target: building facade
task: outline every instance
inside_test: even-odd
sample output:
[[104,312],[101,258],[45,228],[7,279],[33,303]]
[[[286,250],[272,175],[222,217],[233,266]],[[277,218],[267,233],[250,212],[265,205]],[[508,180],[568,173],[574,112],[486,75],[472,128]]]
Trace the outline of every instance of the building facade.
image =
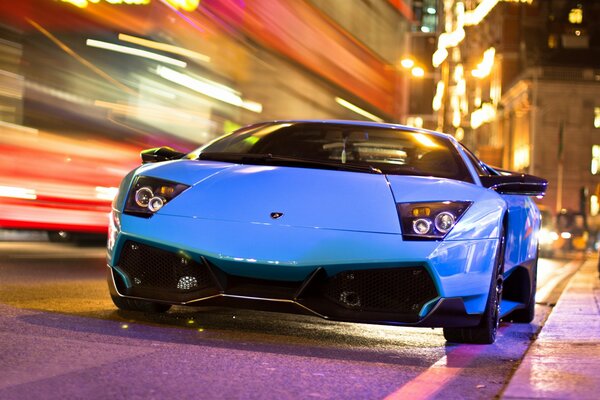
[[437,106],[440,113],[440,128],[453,133],[486,162],[508,169],[542,176],[549,180],[548,194],[539,203],[554,214],[566,211],[584,214],[591,229],[598,229],[598,196],[600,192],[600,23],[600,2],[584,0],[482,0],[476,1],[445,1],[446,35],[438,40],[437,63],[442,75],[442,92],[436,93],[442,100]]

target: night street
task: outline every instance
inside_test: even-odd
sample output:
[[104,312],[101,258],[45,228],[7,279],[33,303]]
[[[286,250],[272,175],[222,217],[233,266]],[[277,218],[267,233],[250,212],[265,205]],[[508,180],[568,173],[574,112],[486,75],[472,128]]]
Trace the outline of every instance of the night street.
[[2,242],[0,246],[0,332],[3,349],[0,358],[0,399],[43,398],[328,398],[446,398],[493,398],[501,393],[551,308],[545,304],[555,302],[564,281],[556,276],[569,276],[582,261],[540,259],[538,281],[540,285],[536,320],[531,324],[502,324],[496,344],[487,346],[446,344],[440,329],[423,329],[329,322],[315,317],[229,309],[176,307],[166,314],[155,316],[140,313],[116,311],[106,289],[104,248],[42,242]]
[[294,399],[377,400],[600,400],[600,0],[0,0],[0,400]]

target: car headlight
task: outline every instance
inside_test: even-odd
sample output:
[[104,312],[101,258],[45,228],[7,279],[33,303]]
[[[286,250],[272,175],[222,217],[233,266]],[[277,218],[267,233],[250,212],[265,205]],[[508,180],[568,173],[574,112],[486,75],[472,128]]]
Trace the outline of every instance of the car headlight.
[[441,202],[398,203],[397,207],[401,223],[402,231],[404,240],[440,240],[444,238],[456,224],[464,213],[472,203],[468,201],[445,201]]
[[155,178],[141,176],[136,179],[129,192],[126,202],[124,213],[145,217],[147,218],[151,216],[178,195],[190,186],[178,183]]

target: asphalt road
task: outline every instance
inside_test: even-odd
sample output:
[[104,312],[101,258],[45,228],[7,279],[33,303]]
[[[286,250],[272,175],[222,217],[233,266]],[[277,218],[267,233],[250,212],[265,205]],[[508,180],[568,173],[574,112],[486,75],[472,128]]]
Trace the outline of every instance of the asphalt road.
[[422,329],[330,322],[315,317],[217,308],[174,308],[166,314],[157,316],[116,310],[109,297],[105,281],[104,250],[99,247],[83,247],[41,242],[1,242],[0,247],[0,399],[60,399],[71,398],[94,399],[311,399],[378,399],[459,398],[492,399],[501,393],[547,315],[565,277],[574,271],[574,263],[541,259],[539,280],[541,288],[536,320],[531,324],[502,324],[497,342],[488,346],[446,344],[440,329]]

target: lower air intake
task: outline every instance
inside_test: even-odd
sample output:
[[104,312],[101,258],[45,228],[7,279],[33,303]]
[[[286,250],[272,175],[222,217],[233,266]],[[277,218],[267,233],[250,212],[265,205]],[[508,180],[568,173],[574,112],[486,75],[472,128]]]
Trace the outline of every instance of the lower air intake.
[[132,241],[126,241],[117,264],[119,270],[126,275],[130,283],[127,294],[140,296],[149,289],[154,293],[167,293],[178,294],[210,288],[213,284],[210,273],[204,265],[195,261],[185,254],[172,252]]
[[427,302],[437,297],[437,292],[433,281],[430,275],[424,267],[403,267],[390,269],[358,270],[341,272],[330,278],[323,288],[323,295],[331,301],[347,309],[356,311],[365,312],[395,313],[416,316]]

